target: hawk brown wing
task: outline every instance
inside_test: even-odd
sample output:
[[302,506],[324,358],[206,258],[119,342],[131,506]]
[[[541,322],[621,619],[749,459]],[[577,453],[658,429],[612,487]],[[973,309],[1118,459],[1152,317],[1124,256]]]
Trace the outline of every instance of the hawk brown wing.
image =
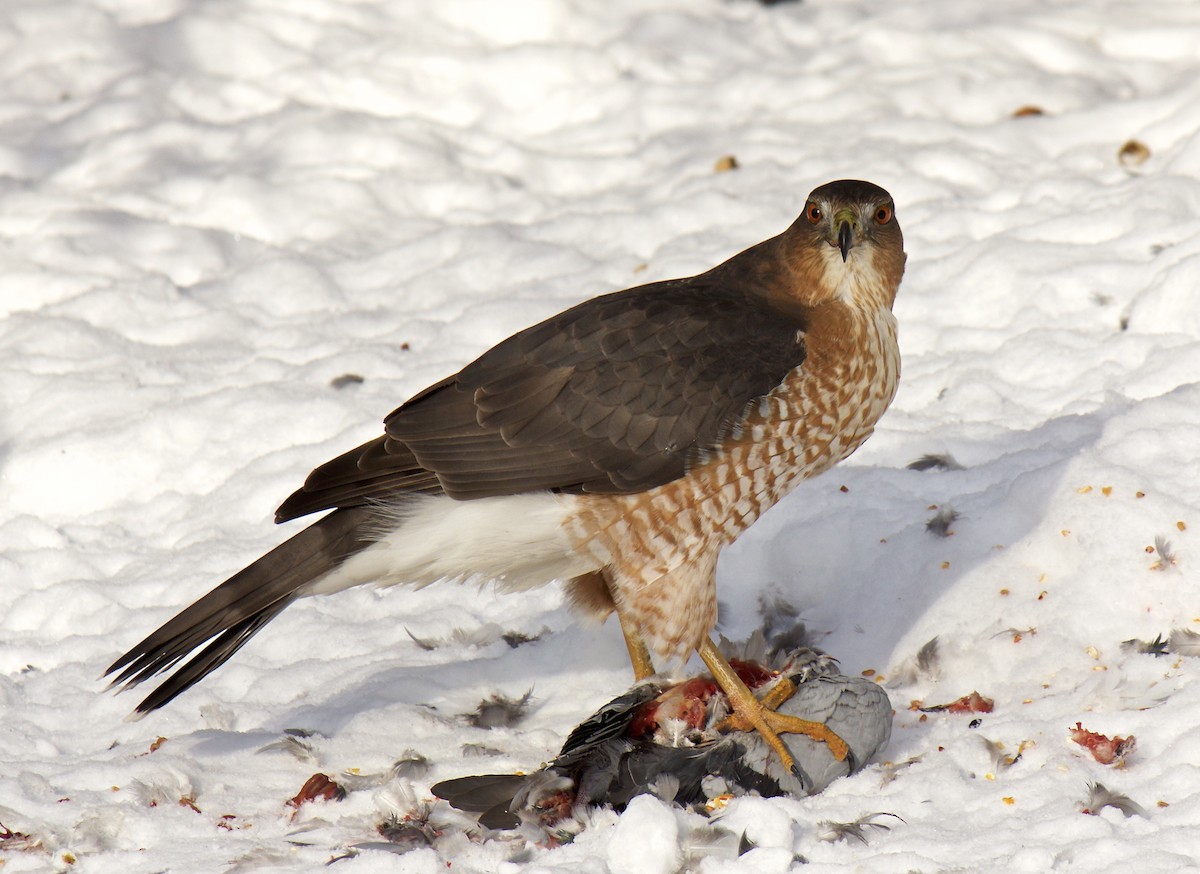
[[702,450],[715,447],[730,428],[736,426],[750,403],[774,389],[805,357],[803,309],[779,309],[718,269],[694,278],[652,284],[592,299],[508,338],[451,377],[424,390],[385,419],[385,435],[318,467],[276,513],[280,522],[323,509],[353,507],[406,494],[445,494],[460,500],[541,490],[614,494],[639,492],[679,478]]

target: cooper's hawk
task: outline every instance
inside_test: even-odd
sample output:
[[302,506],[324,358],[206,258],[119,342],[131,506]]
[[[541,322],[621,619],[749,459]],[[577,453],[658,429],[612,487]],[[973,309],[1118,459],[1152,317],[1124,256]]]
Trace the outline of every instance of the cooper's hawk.
[[[588,300],[503,341],[457,373],[417,394],[386,418],[384,435],[317,468],[276,513],[277,523],[327,509],[329,513],[198,600],[118,659],[109,669],[127,688],[174,666],[200,646],[204,647],[137,707],[138,714],[160,707],[214,670],[293,600],[366,583],[424,585],[443,579],[487,578],[513,591],[564,579],[573,604],[601,618],[616,610],[638,678],[653,674],[649,650],[666,657],[698,652],[734,704],[737,727],[756,727],[791,766],[777,731],[821,732],[762,707],[709,640],[716,618],[715,569],[719,552],[800,481],[822,472],[850,454],[868,437],[896,391],[900,365],[892,307],[906,261],[891,195],[871,182],[836,181],[813,190],[800,217],[782,233],[697,276],[646,285]],[[830,736],[831,747],[844,756],[845,744]]]

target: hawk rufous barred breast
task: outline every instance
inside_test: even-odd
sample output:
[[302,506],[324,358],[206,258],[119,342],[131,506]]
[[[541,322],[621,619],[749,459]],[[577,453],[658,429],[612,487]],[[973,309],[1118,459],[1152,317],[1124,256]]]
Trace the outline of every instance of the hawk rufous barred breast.
[[777,731],[800,731],[823,737],[843,756],[846,746],[821,726],[782,716],[756,700],[716,650],[709,637],[716,620],[715,570],[719,552],[792,488],[845,458],[867,439],[896,392],[900,363],[892,307],[907,257],[890,194],[872,183],[844,179],[817,187],[790,228],[697,276],[648,284],[585,301],[499,343],[460,371],[421,392],[387,417],[383,436],[319,466],[275,514],[279,523],[322,510],[330,512],[199,599],[114,662],[115,684],[133,686],[190,658],[137,707],[138,715],[159,708],[221,665],[254,634],[298,597],[335,592],[361,584],[422,586],[443,579],[490,579],[513,591],[564,579],[572,604],[594,616],[618,615],[638,679],[653,674],[651,652],[668,658],[697,651],[734,703],[736,727],[756,727],[790,765]]

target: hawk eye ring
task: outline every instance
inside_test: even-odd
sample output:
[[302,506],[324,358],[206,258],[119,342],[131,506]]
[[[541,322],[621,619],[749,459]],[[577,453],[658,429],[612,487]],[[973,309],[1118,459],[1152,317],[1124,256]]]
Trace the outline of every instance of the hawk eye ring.
[[887,224],[890,220],[892,216],[892,212],[891,208],[885,205],[886,206],[881,206],[876,210],[874,218],[878,224],[882,225]]
[[806,215],[811,224],[817,224],[822,219],[823,214],[820,208],[815,204],[810,204],[806,210]]

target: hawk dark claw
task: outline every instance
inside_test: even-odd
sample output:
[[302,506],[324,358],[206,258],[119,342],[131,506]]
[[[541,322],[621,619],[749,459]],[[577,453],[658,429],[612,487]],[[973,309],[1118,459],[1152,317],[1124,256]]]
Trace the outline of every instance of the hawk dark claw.
[[[333,511],[182,611],[110,666],[116,683],[131,687],[176,665],[199,647],[205,647],[136,708],[140,714],[165,704],[219,666],[292,600],[368,583],[425,585],[442,579],[493,579],[501,588],[522,589],[566,579],[571,602],[594,617],[617,611],[638,675],[651,672],[650,652],[669,657],[698,650],[723,686],[732,675],[707,637],[716,620],[715,570],[718,553],[795,485],[841,461],[866,440],[896,391],[900,362],[891,308],[904,270],[903,242],[890,194],[869,182],[838,181],[813,190],[802,214],[786,231],[695,277],[654,283],[586,301],[506,339],[449,378],[421,392],[386,418],[384,435],[319,467],[277,511],[277,522],[324,510]],[[744,688],[725,687],[742,717],[788,756],[770,724],[779,725]]]

